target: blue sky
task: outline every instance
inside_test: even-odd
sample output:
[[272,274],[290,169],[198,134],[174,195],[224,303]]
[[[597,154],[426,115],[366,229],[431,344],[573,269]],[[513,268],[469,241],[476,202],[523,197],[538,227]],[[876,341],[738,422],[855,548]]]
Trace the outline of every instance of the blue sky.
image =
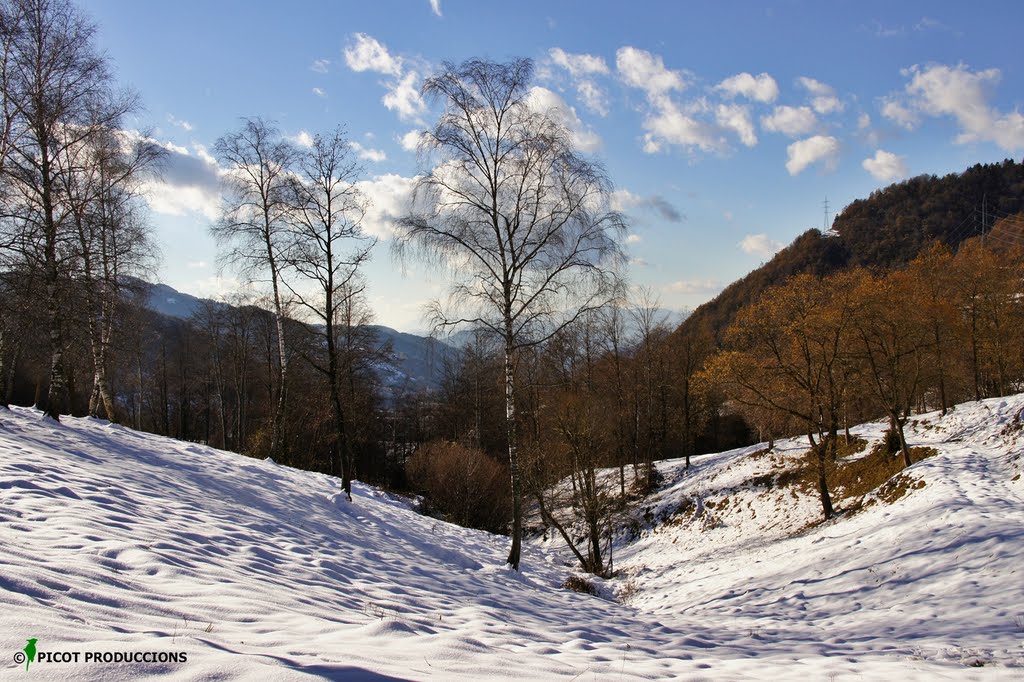
[[266,116],[300,144],[304,135],[344,124],[365,166],[364,190],[375,204],[365,227],[382,239],[367,270],[369,299],[379,322],[403,330],[423,330],[420,305],[444,290],[444,279],[414,264],[404,275],[390,257],[388,237],[419,168],[409,144],[437,113],[417,96],[422,79],[446,60],[531,58],[536,62],[536,101],[561,108],[581,147],[602,161],[617,188],[616,203],[630,218],[631,282],[651,290],[668,309],[692,308],[755,267],[805,229],[822,226],[825,197],[834,213],[855,199],[908,176],[947,173],[1024,154],[1024,60],[1019,49],[1024,3],[1002,2],[550,2],[501,3],[441,0],[264,3],[239,1],[154,3],[90,0],[81,6],[99,25],[98,44],[114,60],[119,80],[139,90],[147,110],[130,124],[148,129],[173,152],[165,179],[149,188],[151,211],[163,254],[160,279],[188,293],[210,296],[236,287],[232,273],[217,274],[215,248],[206,231],[218,208],[217,163],[208,153],[217,137],[238,127],[240,116]]

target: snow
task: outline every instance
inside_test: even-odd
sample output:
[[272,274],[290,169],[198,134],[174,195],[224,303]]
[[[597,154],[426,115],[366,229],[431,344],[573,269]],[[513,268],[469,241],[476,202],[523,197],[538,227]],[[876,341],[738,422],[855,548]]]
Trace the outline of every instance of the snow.
[[[643,504],[657,517],[699,497],[706,513],[646,527],[638,539],[621,536],[614,556],[623,576],[603,583],[607,590],[634,591],[626,605],[560,588],[570,569],[557,542],[528,542],[520,575],[502,566],[509,541],[416,514],[405,501],[357,483],[349,503],[334,478],[129,430],[94,419],[47,420],[28,408],[0,412],[0,677],[25,672],[11,658],[34,636],[40,651],[187,651],[187,663],[31,664],[32,679],[133,679],[166,676],[181,680],[264,679],[671,679],[1019,679],[1024,661],[1024,462],[1020,421],[1024,396],[961,405],[946,417],[922,415],[908,431],[911,444],[935,446],[941,454],[915,464],[906,474],[927,483],[891,504],[879,502],[821,525],[816,497],[749,485],[750,479],[804,450],[798,441],[781,441],[774,455],[751,457],[758,447],[698,458],[688,473],[680,462],[658,463],[666,484]],[[882,425],[870,424],[857,431],[868,440],[880,438]]]

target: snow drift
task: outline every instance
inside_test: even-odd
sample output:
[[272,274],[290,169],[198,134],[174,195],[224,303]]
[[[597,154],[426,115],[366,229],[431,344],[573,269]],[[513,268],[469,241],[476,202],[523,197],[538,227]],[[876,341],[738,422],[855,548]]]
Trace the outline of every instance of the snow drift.
[[[914,465],[906,474],[926,483],[892,503],[869,504],[860,512],[812,527],[818,508],[815,498],[746,485],[772,458],[749,456],[756,448],[700,458],[687,473],[679,462],[659,463],[667,484],[645,503],[656,517],[691,498],[731,500],[715,509],[714,524],[694,519],[654,525],[616,547],[616,564],[635,596],[625,605],[560,588],[569,570],[557,545],[528,544],[521,575],[502,567],[508,540],[420,516],[400,500],[358,484],[351,504],[332,478],[134,431],[96,420],[69,418],[58,424],[29,409],[0,410],[0,619],[4,676],[44,679],[134,679],[167,675],[175,679],[501,679],[830,678],[1013,679],[1024,662],[1024,485],[1021,474],[1023,396],[962,406],[943,419],[931,414],[914,420],[911,442],[938,448],[939,455]],[[136,655],[99,663],[15,662],[29,638],[37,638],[39,651],[119,652],[183,652],[188,662],[140,662]],[[777,457],[793,456],[802,448],[797,440],[781,442]],[[881,425],[860,428],[865,438],[880,438]]]

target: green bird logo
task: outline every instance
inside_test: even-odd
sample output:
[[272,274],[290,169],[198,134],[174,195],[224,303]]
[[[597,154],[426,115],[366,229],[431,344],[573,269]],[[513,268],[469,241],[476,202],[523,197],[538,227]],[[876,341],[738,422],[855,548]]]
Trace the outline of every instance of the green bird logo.
[[26,657],[26,672],[28,669],[30,663],[34,661],[36,653],[36,642],[39,641],[35,638],[29,638],[23,650]]

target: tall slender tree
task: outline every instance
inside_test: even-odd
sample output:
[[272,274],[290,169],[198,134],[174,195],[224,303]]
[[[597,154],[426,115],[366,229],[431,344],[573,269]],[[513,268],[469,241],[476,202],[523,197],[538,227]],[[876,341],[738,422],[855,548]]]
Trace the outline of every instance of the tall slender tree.
[[341,473],[344,489],[350,500],[353,469],[353,457],[347,411],[342,395],[343,368],[341,358],[345,343],[343,335],[350,326],[353,300],[361,295],[363,286],[359,276],[361,265],[368,260],[375,241],[364,233],[361,224],[369,202],[355,184],[360,170],[341,128],[328,135],[316,135],[310,148],[297,156],[296,173],[290,180],[291,210],[289,214],[290,238],[282,262],[290,273],[298,277],[285,277],[283,281],[299,306],[311,316],[323,333],[326,363],[311,358],[314,366],[326,376],[336,432],[331,451],[331,474]]
[[144,273],[156,252],[140,204],[139,183],[152,173],[165,153],[164,149],[143,136],[129,135],[117,130],[97,129],[94,135],[76,149],[70,149],[64,160],[69,165],[61,175],[63,197],[69,208],[69,219],[77,242],[78,260],[75,276],[84,304],[84,325],[88,332],[93,364],[93,389],[89,404],[89,414],[117,421],[108,365],[110,350],[114,343],[115,321],[126,276]]
[[70,175],[80,171],[74,152],[102,133],[119,128],[122,118],[136,108],[136,97],[115,91],[108,60],[94,47],[95,26],[66,0],[7,0],[2,11],[4,118],[6,156],[3,169],[6,185],[4,217],[8,225],[15,225],[21,258],[42,271],[50,348],[49,386],[46,404],[47,415],[58,419],[66,402],[65,337],[62,327],[61,281],[78,257],[73,227],[73,210],[63,189],[68,185]]
[[287,453],[287,432],[285,416],[287,401],[289,357],[285,337],[286,308],[281,278],[281,256],[287,242],[289,204],[289,174],[295,155],[295,149],[283,139],[275,126],[259,118],[244,119],[240,129],[218,139],[214,146],[219,160],[227,169],[222,216],[211,230],[222,250],[221,257],[223,262],[237,267],[254,281],[269,285],[276,327],[277,373],[275,385],[276,395],[271,438],[271,456],[282,457]]
[[531,104],[530,85],[533,69],[531,61],[520,59],[505,64],[472,59],[457,66],[448,62],[424,84],[423,93],[444,108],[435,126],[421,137],[427,167],[417,186],[413,210],[401,221],[396,246],[399,253],[412,251],[448,269],[452,276],[449,299],[432,307],[434,322],[440,326],[466,324],[487,329],[501,340],[504,353],[505,423],[513,500],[512,543],[507,563],[518,571],[521,556],[523,492],[517,448],[515,359],[522,349],[542,342],[587,311],[603,306],[617,294],[622,216],[608,208],[610,185],[599,164],[582,156],[573,146],[573,137],[556,112],[541,110]]

